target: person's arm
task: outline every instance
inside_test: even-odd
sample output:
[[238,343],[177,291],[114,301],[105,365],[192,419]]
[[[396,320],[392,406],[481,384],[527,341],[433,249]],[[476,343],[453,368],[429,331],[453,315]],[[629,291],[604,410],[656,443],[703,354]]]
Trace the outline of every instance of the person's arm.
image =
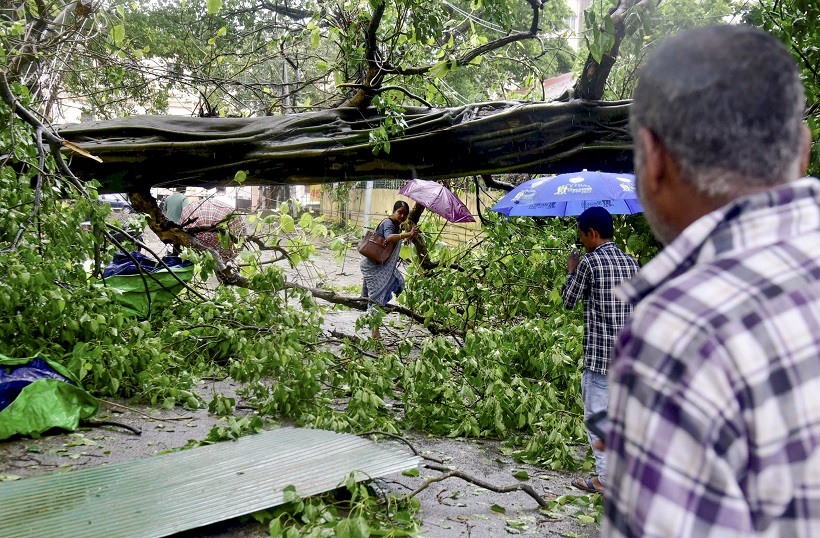
[[561,293],[564,305],[568,309],[573,309],[582,297],[590,275],[590,269],[589,262],[584,258],[578,260],[578,255],[576,251],[570,256],[567,263],[568,273],[567,279],[563,285]]
[[385,238],[388,243],[395,243],[401,240],[411,238],[418,234],[420,230],[416,227],[413,227],[409,232],[401,232],[396,224],[390,219],[386,219],[379,227],[381,230],[381,234],[377,228],[377,232]]
[[401,240],[408,239],[412,238],[419,233],[419,229],[417,227],[413,227],[410,231],[391,234],[386,237],[387,242],[391,243],[395,243]]

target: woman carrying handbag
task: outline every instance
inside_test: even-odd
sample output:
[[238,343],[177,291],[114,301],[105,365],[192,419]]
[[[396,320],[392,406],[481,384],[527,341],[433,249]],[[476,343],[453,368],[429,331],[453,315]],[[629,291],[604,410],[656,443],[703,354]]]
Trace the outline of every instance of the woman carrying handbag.
[[[408,232],[401,232],[401,224],[407,219],[409,212],[409,205],[403,201],[398,201],[394,204],[392,215],[380,223],[375,232],[375,234],[385,238],[388,248],[392,245],[392,252],[385,262],[381,264],[363,256],[360,266],[364,281],[362,295],[372,301],[370,308],[375,304],[385,306],[390,300],[393,294],[399,295],[405,287],[405,280],[397,268],[402,240],[411,238],[420,232],[416,226]],[[380,338],[380,331],[378,327],[372,330],[372,337],[376,339]]]

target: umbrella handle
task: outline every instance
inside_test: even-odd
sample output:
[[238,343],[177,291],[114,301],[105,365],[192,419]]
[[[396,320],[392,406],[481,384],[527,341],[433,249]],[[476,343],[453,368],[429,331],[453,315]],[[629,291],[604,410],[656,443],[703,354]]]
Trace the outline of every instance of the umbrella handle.
[[439,231],[432,244],[433,245],[435,245],[443,230],[446,226],[447,222],[446,220],[444,224]]

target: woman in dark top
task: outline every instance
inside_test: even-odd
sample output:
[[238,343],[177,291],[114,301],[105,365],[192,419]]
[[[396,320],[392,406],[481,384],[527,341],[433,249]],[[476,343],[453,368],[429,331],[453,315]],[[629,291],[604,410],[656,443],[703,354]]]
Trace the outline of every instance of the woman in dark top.
[[[372,300],[371,307],[374,303],[384,306],[389,302],[393,294],[397,295],[403,291],[405,284],[404,279],[397,267],[402,244],[402,240],[411,238],[420,232],[416,226],[407,232],[401,232],[401,224],[407,219],[409,212],[409,205],[403,201],[397,201],[394,205],[392,215],[380,223],[375,232],[386,239],[388,243],[395,243],[392,254],[385,263],[380,264],[363,256],[360,265],[364,280],[362,296]],[[379,328],[374,328],[371,335],[375,339],[380,338]]]

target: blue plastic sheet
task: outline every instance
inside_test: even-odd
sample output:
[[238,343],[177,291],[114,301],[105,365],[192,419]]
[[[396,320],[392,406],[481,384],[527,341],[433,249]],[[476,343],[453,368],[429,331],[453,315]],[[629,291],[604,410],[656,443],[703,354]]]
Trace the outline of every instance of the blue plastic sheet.
[[46,362],[39,358],[35,358],[23,365],[7,368],[0,368],[0,412],[13,402],[24,388],[35,381],[42,379],[53,379],[72,384],[75,384],[71,380],[60,374],[50,367]]
[[[164,266],[153,258],[136,251],[130,253],[130,256],[121,252],[116,254],[111,262],[106,267],[103,274],[103,279],[115,275],[135,275],[140,273],[140,266],[143,272],[153,273],[165,269]],[[191,266],[192,262],[184,261],[179,256],[166,256],[161,259],[163,263],[172,269]],[[139,268],[131,258],[132,257],[138,262]]]

